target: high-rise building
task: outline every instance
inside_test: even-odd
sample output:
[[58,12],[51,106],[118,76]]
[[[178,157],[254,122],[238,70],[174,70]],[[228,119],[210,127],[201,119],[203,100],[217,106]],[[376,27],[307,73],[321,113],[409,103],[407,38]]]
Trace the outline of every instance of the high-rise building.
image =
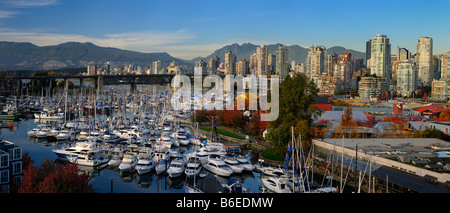
[[397,74],[397,95],[400,96],[410,96],[413,91],[414,91],[416,82],[416,67],[412,60],[404,60],[398,65]]
[[337,58],[335,53],[333,52],[334,53],[329,52],[326,57],[326,73],[330,75],[332,75],[334,74],[334,70]]
[[446,78],[450,79],[450,52],[447,52],[441,56],[441,61],[440,59],[441,64],[440,69],[441,67],[441,78]]
[[207,73],[207,63],[202,60],[197,61],[195,63],[195,67],[201,67],[202,71],[202,75],[208,74]]
[[391,47],[389,39],[386,35],[379,34],[370,40],[371,45],[370,50],[371,50],[370,57],[368,64],[372,75],[375,74],[379,77],[383,77],[388,85],[390,84],[391,78]]
[[321,47],[317,47],[311,46],[306,60],[306,75],[311,79],[315,76],[319,76],[326,71],[325,66],[325,60],[326,48],[322,46]]
[[351,57],[351,53],[341,53],[341,54],[337,60],[335,65],[334,72],[333,76],[336,77],[336,90],[339,91],[348,91],[352,88],[350,88],[351,84],[352,69],[352,65],[351,61],[352,61]]
[[92,64],[88,65],[87,66],[87,75],[96,75],[97,73],[97,66]]
[[398,61],[409,60],[411,57],[409,50],[408,50],[405,48],[400,48],[399,46],[398,51],[397,59]]
[[288,54],[288,49],[286,46],[280,45],[276,51],[276,67],[275,71],[280,75],[280,79],[284,79],[288,74],[290,69],[289,67]]
[[449,96],[448,90],[449,92],[450,79],[446,78],[442,78],[439,80],[434,79],[432,82],[431,95],[431,97],[432,99],[438,101],[444,101],[448,100]]
[[182,73],[180,73],[181,71],[181,67],[176,65],[175,61],[172,61],[167,69],[168,74],[174,74],[178,75]]
[[315,80],[314,80],[319,90],[318,92],[318,96],[332,96],[335,94],[336,90],[336,84],[337,80],[336,77],[335,77],[330,74],[324,73],[320,76],[315,77]]
[[242,76],[248,75],[249,71],[249,61],[247,61],[244,57],[244,59],[237,62],[236,65],[236,75],[244,75]]
[[211,58],[210,58],[207,63],[207,74],[216,74],[218,67],[219,69],[220,62],[220,58],[216,56]]
[[262,46],[256,48],[257,61],[256,62],[256,75],[264,75],[268,74],[267,63],[267,47],[263,46],[265,45],[260,45]]
[[224,63],[225,73],[223,74],[228,75],[235,75],[235,69],[236,57],[231,51],[227,51],[229,52],[225,53],[225,58]]
[[306,70],[305,64],[301,63],[302,64],[297,64],[295,67],[294,72],[297,73],[304,75],[306,75],[305,72],[305,68]]
[[366,67],[369,67],[369,60],[371,57],[371,40],[368,40],[366,43]]
[[250,58],[249,67],[251,76],[252,75],[256,75],[257,65],[257,54],[255,53],[251,55]]
[[160,70],[162,70],[162,66],[160,60],[156,60],[158,61],[154,61],[152,64],[152,70],[153,72],[151,73],[156,74],[160,74]]
[[359,70],[366,67],[364,65],[364,60],[361,58],[353,58],[352,61],[353,65],[353,69],[352,72],[358,71]]
[[275,73],[276,71],[275,72],[276,62],[276,55],[272,54],[269,54],[268,57],[268,73]]
[[432,58],[432,70],[434,77],[433,75],[433,79],[440,79],[441,73],[441,56],[443,55],[434,55]]
[[369,76],[367,77],[362,77],[358,84],[358,91],[359,95],[361,98],[372,99],[376,99],[380,96],[382,96],[387,89],[388,88],[387,83],[383,77],[377,77]]
[[420,36],[418,40],[417,41],[417,48],[416,63],[418,75],[418,79],[422,84],[422,86],[431,86],[431,83],[434,78],[434,73],[432,67],[432,56],[433,42],[431,37],[426,37]]

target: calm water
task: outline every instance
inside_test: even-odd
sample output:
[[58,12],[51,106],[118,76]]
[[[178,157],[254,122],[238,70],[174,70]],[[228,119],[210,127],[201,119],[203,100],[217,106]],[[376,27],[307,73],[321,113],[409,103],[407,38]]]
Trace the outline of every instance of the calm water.
[[[121,174],[117,169],[105,168],[97,170],[91,167],[83,167],[79,166],[80,169],[91,175],[92,179],[92,183],[96,191],[100,193],[111,193],[111,181],[113,182],[113,193],[185,193],[184,185],[185,177],[183,176],[174,179],[170,178],[166,175],[157,175],[154,172],[143,175],[139,175],[136,173]],[[27,132],[38,125],[33,118],[28,120],[22,120],[18,122],[14,122],[14,127],[12,131],[7,128],[2,127],[0,137],[22,147],[23,153],[28,152],[35,165],[39,165],[44,159],[57,160],[57,156],[51,150],[61,147],[62,143],[52,142],[51,143],[46,140],[39,141],[28,137]],[[237,175],[233,175],[232,177],[242,182],[244,187],[255,193],[260,193],[259,187],[263,185],[260,179],[260,174],[255,172],[247,172]],[[180,146],[178,151],[186,154],[190,152],[194,151],[194,146],[190,145],[187,147]],[[227,179],[219,177],[220,183],[226,183]]]

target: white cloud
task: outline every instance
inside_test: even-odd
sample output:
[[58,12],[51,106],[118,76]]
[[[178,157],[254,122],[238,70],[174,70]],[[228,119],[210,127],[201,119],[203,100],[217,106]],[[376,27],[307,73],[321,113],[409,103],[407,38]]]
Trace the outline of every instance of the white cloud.
[[178,30],[176,31],[153,31],[135,32],[131,32],[105,35],[106,38],[98,39],[99,45],[119,47],[122,48],[130,48],[147,52],[152,50],[145,48],[152,47],[158,47],[168,45],[178,44],[182,43],[187,42],[194,38],[195,36],[186,30]]
[[[189,44],[191,45],[177,45],[163,46],[164,50],[160,50],[166,52],[175,57],[183,59],[190,60],[197,57],[205,57],[212,53],[214,51],[225,46],[231,44],[229,43],[216,43],[212,44],[205,44],[195,45]],[[224,56],[220,56],[218,57],[222,57]]]
[[13,11],[1,10],[0,11],[0,19],[5,18],[10,18],[14,16],[14,15],[18,13],[18,12]]
[[48,33],[48,31],[40,29],[31,30],[27,31],[8,28],[0,28],[0,41],[29,42],[39,46],[57,45],[58,44],[68,42],[90,42],[96,45],[104,47],[112,47],[141,52],[167,52],[173,56],[185,59],[191,59],[200,56],[206,56],[216,49],[221,47],[225,44],[216,44],[192,45],[192,41],[196,36],[186,30],[168,31],[155,31],[131,32],[112,34],[108,34],[100,38],[74,34],[70,34]]
[[36,7],[45,6],[54,5],[59,3],[58,0],[4,0],[2,1],[1,1],[4,5],[12,7]]

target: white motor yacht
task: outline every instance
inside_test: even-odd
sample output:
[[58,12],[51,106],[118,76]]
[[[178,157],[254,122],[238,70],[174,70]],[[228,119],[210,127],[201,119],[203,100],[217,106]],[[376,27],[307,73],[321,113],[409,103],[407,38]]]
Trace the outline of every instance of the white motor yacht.
[[159,138],[161,144],[166,146],[166,147],[170,149],[172,146],[173,145],[174,145],[172,138],[171,138],[168,136],[163,135],[160,139]]
[[36,137],[39,138],[45,138],[47,137],[51,130],[49,129],[42,129],[36,132]]
[[112,156],[109,162],[108,161],[108,165],[113,167],[116,166],[120,165],[122,161],[122,157],[118,156]]
[[268,177],[266,178],[261,178],[261,180],[265,187],[271,191],[278,193],[290,193],[292,192],[290,188],[288,186],[286,182],[286,178],[284,177]]
[[246,157],[242,156],[237,156],[236,159],[243,167],[244,169],[244,171],[253,171],[255,168],[255,166],[250,163]]
[[55,136],[57,140],[64,140],[73,139],[75,136],[75,132],[71,130],[60,130],[62,131],[58,131],[60,132]]
[[167,160],[165,159],[158,159],[160,160],[156,161],[156,165],[155,170],[158,175],[165,172],[167,170],[168,164]]
[[117,147],[112,147],[110,148],[106,147],[102,149],[103,153],[111,160],[108,163],[108,165],[114,167],[114,166],[118,166],[121,162],[124,154],[126,152],[124,149]]
[[235,173],[242,173],[242,172],[244,169],[244,167],[236,160],[234,156],[226,156],[224,160],[225,163],[230,167],[234,174]]
[[185,173],[188,178],[195,177],[199,174],[202,169],[201,162],[200,164],[200,160],[198,157],[192,156],[193,157],[188,157],[186,166]]
[[38,127],[37,128],[33,128],[33,129],[27,132],[27,135],[31,137],[36,137],[37,132],[38,132],[43,129],[49,129],[52,127],[46,124],[40,124],[36,126]]
[[52,150],[59,158],[64,159],[68,159],[68,157],[77,157],[77,155],[83,151],[101,151],[96,147],[97,145],[97,143],[93,142],[76,142],[74,145],[70,146],[63,146],[59,149],[54,149]]
[[137,155],[136,153],[128,152],[126,153],[125,153],[123,158],[122,161],[119,166],[119,170],[122,172],[126,172],[132,170],[137,164]]
[[172,160],[168,169],[167,170],[169,177],[174,178],[181,176],[184,172],[186,168],[186,158],[184,157],[178,157],[173,160]]
[[103,141],[106,143],[114,144],[120,141],[122,139],[118,136],[113,134],[104,134],[103,137]]
[[49,119],[51,120],[56,119],[54,120],[64,119],[64,113],[53,113],[46,110],[43,110],[39,113],[35,113],[34,115],[36,119]]
[[234,173],[233,172],[227,165],[224,161],[221,156],[217,155],[212,155],[208,156],[207,160],[202,166],[209,171],[215,174],[222,176],[229,176]]
[[184,145],[185,146],[189,145],[190,141],[188,139],[186,135],[186,132],[184,130],[180,130],[176,132],[176,136],[177,140],[178,141],[180,145]]
[[138,156],[137,155],[138,160],[137,164],[135,168],[138,174],[141,175],[147,173],[151,171],[155,168],[156,164],[156,163],[153,159],[154,155],[155,155],[154,151],[150,148],[149,147],[145,147],[140,149]]
[[227,153],[226,152],[224,145],[221,143],[213,142],[209,142],[211,143],[206,143],[206,145],[198,150],[197,153],[197,155],[200,159],[202,163],[206,162],[207,158],[211,155],[216,155],[223,156]]
[[35,128],[31,129],[31,130],[27,132],[27,135],[31,137],[36,137],[36,133],[41,130],[38,128]]
[[187,146],[191,143],[190,142],[187,138],[183,139],[177,139],[177,140],[180,145]]
[[82,151],[81,153],[76,156],[78,157],[73,157],[73,156],[68,158],[71,163],[75,163],[79,165],[86,166],[98,166],[102,164],[106,163],[110,160],[107,158],[106,158],[103,156],[97,151],[93,152],[94,151]]
[[76,139],[79,140],[83,140],[81,141],[87,140],[87,138],[89,135],[89,133],[84,131],[81,131],[77,137],[76,135]]
[[157,145],[154,147],[155,153],[155,155],[153,159],[156,163],[156,165],[155,170],[157,174],[160,174],[166,171],[168,166],[167,163],[171,155],[169,150],[168,150],[167,146],[163,145]]
[[276,168],[268,166],[269,167],[262,167],[258,169],[264,174],[270,176],[279,176],[286,175],[285,171],[284,170],[280,168]]

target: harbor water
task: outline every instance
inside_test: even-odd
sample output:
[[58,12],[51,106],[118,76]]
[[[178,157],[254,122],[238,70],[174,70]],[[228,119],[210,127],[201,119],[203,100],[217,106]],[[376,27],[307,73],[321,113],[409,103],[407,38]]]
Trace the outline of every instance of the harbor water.
[[[157,175],[154,171],[143,175],[131,172],[123,173],[116,168],[98,168],[78,165],[80,170],[91,176],[93,188],[99,193],[108,193],[112,192],[117,193],[185,193],[185,184],[186,178],[184,175],[177,178],[171,178],[166,174]],[[51,150],[59,148],[64,144],[64,141],[49,141],[46,139],[41,139],[28,137],[27,132],[32,129],[37,127],[40,120],[34,119],[23,119],[14,123],[13,129],[2,128],[0,137],[22,147],[22,153],[28,153],[36,166],[46,159],[53,160],[58,160],[57,155]],[[234,174],[230,177],[240,181],[244,187],[255,193],[259,193],[262,183],[260,179],[261,174],[257,172],[244,172],[240,174]],[[186,154],[195,151],[195,145],[190,144],[189,146],[182,146],[171,148],[181,153]],[[226,183],[228,178],[218,176],[218,180],[222,183]],[[253,155],[250,150],[249,159]]]

